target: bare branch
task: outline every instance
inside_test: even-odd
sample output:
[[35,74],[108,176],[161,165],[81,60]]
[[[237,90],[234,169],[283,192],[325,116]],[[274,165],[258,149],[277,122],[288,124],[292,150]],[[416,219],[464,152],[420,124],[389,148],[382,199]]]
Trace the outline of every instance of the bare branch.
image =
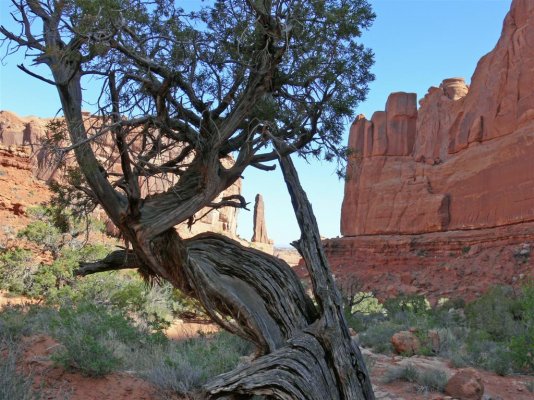
[[18,67],[18,68],[27,74],[53,86],[57,86],[56,82],[53,81],[44,77],[29,70],[22,64],[20,64],[16,66]]
[[74,276],[85,276],[96,273],[115,270],[139,268],[143,266],[132,251],[122,250],[116,250],[109,254],[102,260],[94,262],[79,262],[79,268],[74,271]]

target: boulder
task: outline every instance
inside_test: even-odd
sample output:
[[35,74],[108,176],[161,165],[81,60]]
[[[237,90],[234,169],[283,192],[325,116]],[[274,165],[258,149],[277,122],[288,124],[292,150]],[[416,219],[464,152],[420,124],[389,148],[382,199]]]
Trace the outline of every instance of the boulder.
[[410,356],[416,354],[420,351],[421,345],[420,341],[414,332],[408,331],[401,331],[394,334],[391,339],[391,342],[396,353],[401,355]]
[[469,368],[460,370],[450,378],[445,388],[445,393],[459,400],[481,400],[484,393],[484,386],[480,375],[474,368]]

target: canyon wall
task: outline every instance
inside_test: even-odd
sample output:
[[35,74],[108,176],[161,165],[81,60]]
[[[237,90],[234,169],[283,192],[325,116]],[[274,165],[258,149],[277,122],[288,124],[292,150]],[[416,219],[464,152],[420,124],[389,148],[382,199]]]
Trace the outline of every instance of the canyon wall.
[[[53,120],[34,117],[20,117],[12,112],[0,111],[0,165],[9,168],[31,171],[33,177],[41,181],[47,181],[52,179],[61,180],[63,172],[52,150],[44,144],[50,133],[47,125]],[[230,207],[226,207],[206,213],[207,209],[199,211],[196,216],[198,220],[189,228],[185,223],[178,226],[178,230],[183,237],[190,237],[200,233],[208,231],[220,233],[233,238],[237,238],[237,209]],[[110,135],[104,135],[96,140],[95,147],[95,153],[99,162],[111,171],[120,172],[120,165],[119,158],[113,151],[112,139]],[[140,182],[143,194],[166,191],[175,181],[175,177],[170,175],[164,179],[150,179]],[[10,185],[1,184],[0,189],[0,203],[4,200],[4,208],[8,209],[16,207],[25,208],[19,201],[4,194],[10,190]],[[241,183],[239,179],[235,184],[219,195],[218,200],[225,196],[229,196],[241,193]],[[95,124],[95,119],[85,112],[86,122],[88,127]],[[114,233],[114,227],[109,220],[106,224],[110,233]],[[72,156],[66,159],[67,164],[73,165]],[[233,161],[229,159],[222,162],[230,165]],[[49,195],[42,199],[47,200]]]
[[348,167],[341,221],[341,233],[345,236],[376,234],[406,234],[495,227],[534,220],[534,1],[515,0],[504,22],[502,34],[494,50],[480,59],[469,88],[461,78],[446,79],[437,87],[431,87],[417,109],[415,93],[394,93],[389,96],[384,110],[374,113],[370,121],[359,115],[350,129],[349,146],[352,151]]
[[412,93],[394,93],[389,96],[384,111],[375,112],[369,120],[360,114],[350,128],[349,142],[350,152],[341,219],[342,238],[326,240],[325,245],[328,257],[337,276],[355,276],[366,290],[373,290],[382,298],[401,293],[421,293],[436,301],[440,297],[475,297],[490,286],[497,284],[517,284],[534,275],[530,248],[534,242],[534,0],[514,0],[504,22],[501,36],[495,48],[479,61],[469,86],[460,78],[445,79],[438,87],[431,87],[417,108],[416,95]]

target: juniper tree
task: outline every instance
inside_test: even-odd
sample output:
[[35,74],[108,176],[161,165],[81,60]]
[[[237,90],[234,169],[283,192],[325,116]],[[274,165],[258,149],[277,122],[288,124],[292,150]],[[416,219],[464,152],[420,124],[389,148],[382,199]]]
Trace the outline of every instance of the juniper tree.
[[[347,155],[341,143],[343,130],[357,104],[366,97],[373,54],[358,41],[362,29],[368,28],[374,16],[366,0],[216,0],[203,2],[197,10],[183,10],[175,0],[12,0],[12,15],[21,30],[0,29],[8,54],[21,49],[36,64],[48,65],[51,74],[43,76],[21,64],[23,71],[56,87],[70,141],[67,149],[73,152],[81,173],[78,188],[89,200],[101,206],[130,246],[112,253],[102,261],[80,265],[79,276],[111,269],[136,268],[145,276],[166,280],[184,293],[200,301],[209,316],[223,328],[256,344],[256,358],[250,363],[213,379],[203,389],[210,398],[250,396],[256,394],[283,399],[373,399],[372,387],[359,350],[351,340],[343,316],[341,299],[325,258],[313,212],[298,179],[290,154],[334,160]],[[281,167],[301,231],[301,239],[294,243],[306,262],[313,286],[313,301],[287,263],[217,234],[207,233],[184,240],[173,228],[206,208],[245,207],[246,201],[240,194],[216,199],[249,168],[272,171],[278,163]],[[84,88],[98,88],[97,111],[89,118],[82,111]],[[116,162],[103,163],[96,155],[98,139],[105,136],[117,157]],[[142,189],[144,180],[164,180],[164,190],[148,193]]]

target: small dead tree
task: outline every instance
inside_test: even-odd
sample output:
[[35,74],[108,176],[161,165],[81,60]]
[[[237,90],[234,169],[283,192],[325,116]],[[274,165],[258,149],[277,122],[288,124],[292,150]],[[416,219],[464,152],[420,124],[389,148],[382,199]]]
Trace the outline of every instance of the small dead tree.
[[[100,262],[80,265],[79,275],[133,267],[149,279],[165,279],[188,295],[200,301],[209,316],[223,328],[256,344],[257,357],[252,363],[218,377],[204,387],[209,398],[245,397],[256,394],[282,399],[373,399],[372,387],[359,349],[352,343],[343,317],[342,302],[324,255],[315,218],[291,160],[291,153],[335,159],[346,154],[340,143],[345,123],[367,92],[373,53],[357,42],[361,29],[368,27],[374,17],[366,0],[215,0],[199,11],[185,11],[175,6],[175,0],[144,1],[140,0],[12,0],[14,20],[21,26],[17,33],[0,26],[7,53],[22,49],[35,63],[48,65],[52,76],[41,76],[21,64],[22,71],[57,87],[71,144],[62,151],[73,151],[80,172],[75,188],[103,208],[130,246],[115,252]],[[279,161],[302,234],[296,245],[310,271],[316,307],[291,269],[283,261],[216,234],[202,234],[184,241],[173,227],[190,220],[203,208],[245,207],[246,201],[239,194],[216,201],[218,195],[235,182],[247,167],[271,171]],[[83,87],[99,87],[98,112],[89,117],[82,113]],[[146,193],[146,182],[160,181],[159,190]]]

